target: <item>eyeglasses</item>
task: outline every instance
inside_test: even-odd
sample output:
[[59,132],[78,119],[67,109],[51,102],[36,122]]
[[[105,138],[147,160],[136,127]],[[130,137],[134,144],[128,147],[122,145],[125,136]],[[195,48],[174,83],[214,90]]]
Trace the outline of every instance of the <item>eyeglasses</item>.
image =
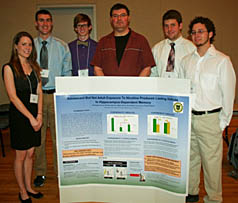
[[209,32],[206,30],[202,30],[194,31],[195,30],[191,31],[191,33],[189,34],[194,35],[199,34],[199,35],[204,33],[205,32]]
[[88,24],[77,24],[77,27],[81,28],[85,28],[88,27]]
[[117,14],[113,14],[112,17],[115,18],[120,18],[118,17],[123,18],[124,18],[129,15],[125,14],[127,13],[123,13],[119,15]]

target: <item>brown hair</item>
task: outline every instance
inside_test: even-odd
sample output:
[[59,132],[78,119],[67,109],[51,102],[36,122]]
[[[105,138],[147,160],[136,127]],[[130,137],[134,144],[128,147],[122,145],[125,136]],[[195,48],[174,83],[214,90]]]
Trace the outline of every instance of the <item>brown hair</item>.
[[22,37],[27,37],[31,40],[32,44],[32,50],[30,55],[27,59],[32,68],[36,73],[39,81],[40,79],[40,71],[41,69],[36,60],[37,56],[36,49],[34,43],[34,41],[32,37],[29,33],[25,32],[20,32],[16,34],[13,40],[11,55],[9,63],[12,65],[16,73],[16,76],[19,77],[19,76],[26,77],[23,71],[22,64],[21,66],[20,60],[18,55],[17,50],[15,47],[15,45],[17,45]]
[[92,25],[91,22],[91,20],[88,15],[80,13],[78,14],[74,17],[74,25],[73,23],[74,28],[77,28],[78,23],[83,22],[87,22],[88,23],[88,27]]

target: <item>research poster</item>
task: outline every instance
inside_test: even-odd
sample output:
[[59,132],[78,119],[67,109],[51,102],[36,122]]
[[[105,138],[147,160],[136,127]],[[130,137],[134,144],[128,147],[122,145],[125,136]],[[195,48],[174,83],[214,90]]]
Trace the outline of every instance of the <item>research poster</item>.
[[85,184],[109,184],[142,186],[153,186],[177,194],[186,194],[188,151],[189,121],[189,96],[184,96],[157,94],[55,94],[57,132],[57,136],[59,168],[59,182],[60,186],[71,186]]

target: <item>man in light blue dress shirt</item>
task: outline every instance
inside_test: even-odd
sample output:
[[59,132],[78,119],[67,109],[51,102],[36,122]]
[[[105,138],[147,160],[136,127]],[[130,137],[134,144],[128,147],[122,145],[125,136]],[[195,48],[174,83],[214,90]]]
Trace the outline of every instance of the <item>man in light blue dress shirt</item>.
[[[57,165],[56,142],[55,119],[53,94],[55,91],[55,77],[60,76],[71,76],[72,72],[72,67],[71,56],[68,45],[63,41],[51,35],[52,33],[53,25],[52,16],[50,12],[46,10],[39,10],[35,15],[35,25],[39,35],[38,37],[34,39],[35,44],[37,52],[37,60],[40,65],[42,69],[41,73],[43,86],[42,85],[43,93],[43,123],[41,131],[41,146],[35,148],[35,163],[34,165],[36,177],[34,181],[34,184],[36,187],[43,186],[46,177],[47,165],[45,145],[46,143],[46,135],[48,124],[49,124],[52,141],[53,153],[54,169],[57,175]],[[42,52],[42,46],[47,46],[43,54]],[[44,54],[47,58],[42,59]],[[44,62],[41,61],[44,60]]]

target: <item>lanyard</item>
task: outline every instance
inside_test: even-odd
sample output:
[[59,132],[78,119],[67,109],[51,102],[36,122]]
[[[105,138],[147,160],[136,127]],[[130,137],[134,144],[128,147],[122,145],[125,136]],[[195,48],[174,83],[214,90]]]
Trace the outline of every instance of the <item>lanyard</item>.
[[[28,81],[30,89],[31,95],[33,90],[32,87],[31,82],[27,74],[26,77]],[[36,78],[37,82],[38,85],[38,79],[36,74],[34,70],[32,70]]]
[[[78,66],[78,70],[80,70],[80,65],[79,54],[79,50],[78,52],[79,47],[77,46],[79,46],[76,42],[77,59]],[[90,45],[90,41],[88,41],[88,46],[87,59],[87,67],[88,69],[89,61],[89,55]]]

